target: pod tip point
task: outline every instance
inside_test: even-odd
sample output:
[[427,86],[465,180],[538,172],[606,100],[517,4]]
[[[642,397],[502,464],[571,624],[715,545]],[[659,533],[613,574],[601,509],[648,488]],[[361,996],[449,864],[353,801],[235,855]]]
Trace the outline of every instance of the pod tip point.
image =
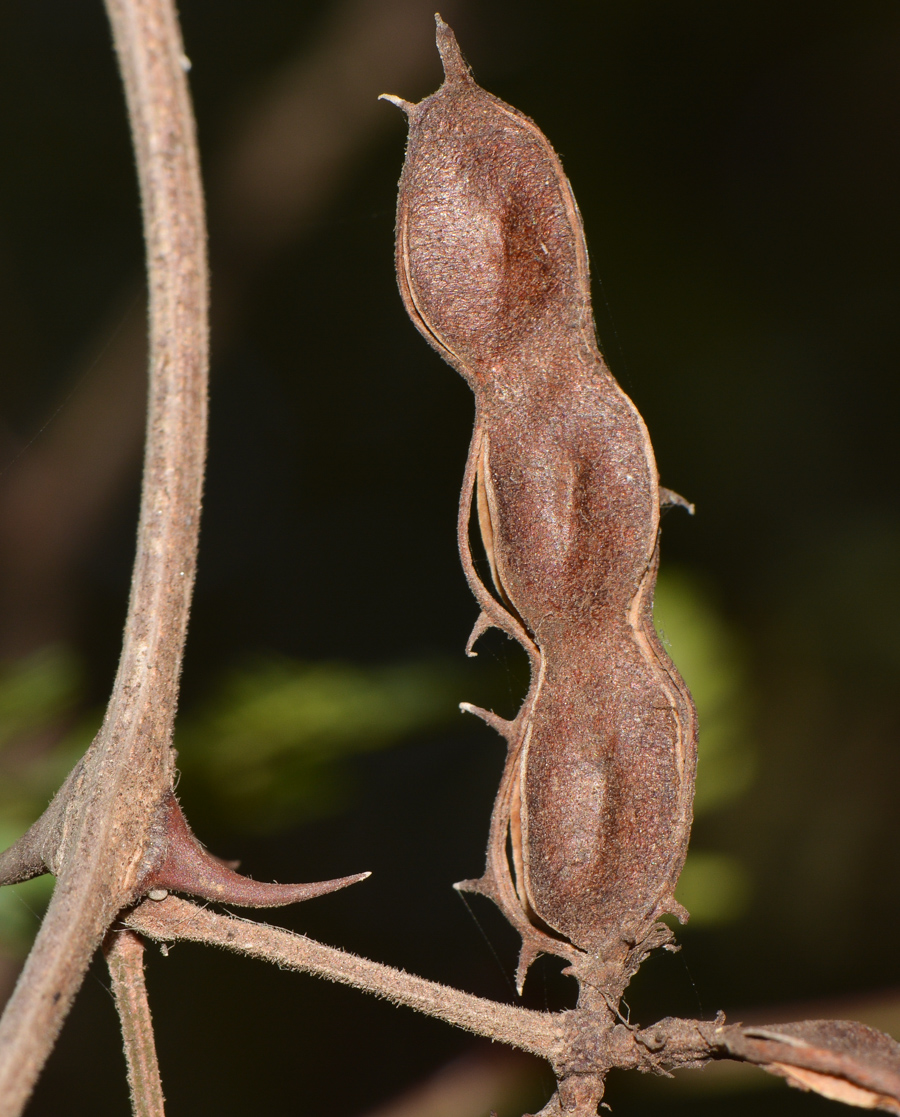
[[453,31],[442,19],[439,13],[435,13],[436,31],[436,42],[440,54],[445,76],[445,81],[449,83],[464,81],[469,82],[473,81],[470,70],[464,59]]

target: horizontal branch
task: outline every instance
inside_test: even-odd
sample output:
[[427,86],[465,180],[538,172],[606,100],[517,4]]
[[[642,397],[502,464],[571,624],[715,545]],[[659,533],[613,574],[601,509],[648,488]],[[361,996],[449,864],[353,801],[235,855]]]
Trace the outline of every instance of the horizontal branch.
[[[493,1002],[345,952],[279,928],[218,914],[171,895],[159,902],[146,900],[123,916],[126,925],[159,942],[191,941],[215,945],[286,968],[320,976],[367,992],[548,1060],[560,1079],[561,1095],[567,1084],[599,1080],[613,1067],[664,1074],[678,1067],[701,1068],[711,1061],[727,1059],[752,1063],[798,1087],[849,1104],[881,1109],[900,1115],[900,1045],[890,1037],[858,1023],[845,1021],[807,1021],[758,1027],[726,1023],[722,1014],[714,1021],[667,1018],[642,1030],[614,1020],[609,1013],[581,1009],[551,1014]],[[592,1102],[577,1109],[578,1114],[590,1112]]]
[[162,901],[146,900],[124,916],[126,925],[157,941],[190,941],[215,945],[286,968],[315,975],[368,992],[478,1034],[554,1061],[563,1050],[567,1014],[551,1015],[493,1002],[349,953],[283,929],[213,912],[171,895]]

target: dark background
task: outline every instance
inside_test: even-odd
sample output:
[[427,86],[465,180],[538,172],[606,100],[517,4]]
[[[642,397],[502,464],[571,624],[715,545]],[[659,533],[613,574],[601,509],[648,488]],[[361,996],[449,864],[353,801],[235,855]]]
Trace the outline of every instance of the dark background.
[[[697,503],[697,517],[667,516],[662,560],[701,583],[746,655],[758,767],[753,788],[727,808],[701,817],[695,840],[743,860],[754,899],[741,921],[683,933],[683,953],[648,962],[629,998],[636,1019],[852,998],[900,987],[897,794],[900,770],[897,448],[900,263],[900,11],[886,0],[847,3],[462,0],[445,9],[481,84],[536,119],[562,157],[585,218],[602,350],[649,425],[664,482]],[[423,343],[405,317],[392,275],[393,209],[406,128],[399,112],[373,99],[384,90],[417,100],[440,82],[428,2],[305,3],[184,0],[181,11],[209,198],[214,318],[210,456],[196,601],[185,662],[184,709],[208,700],[222,674],[251,653],[372,664],[460,655],[476,612],[456,560],[455,510],[473,408],[468,388]],[[5,530],[3,652],[10,660],[54,640],[76,648],[84,667],[83,707],[101,705],[113,677],[133,551],[139,452],[136,362],[104,375],[140,308],[141,230],[124,109],[102,7],[65,0],[5,0],[0,8],[0,362],[0,481],[21,513]],[[450,720],[447,728],[359,758],[343,768],[344,794],[334,809],[266,835],[236,828],[185,776],[179,792],[201,838],[263,879],[318,879],[369,868],[376,876],[354,890],[273,915],[273,921],[474,992],[507,999],[516,938],[486,902],[471,901],[477,923],[449,885],[478,873],[502,752],[489,730]],[[166,959],[151,951],[149,979],[170,1113],[363,1113],[472,1046],[465,1035],[356,993],[183,944]],[[123,1113],[128,1105],[115,1016],[102,965],[88,979],[28,1113]],[[618,1113],[824,1113],[832,1104],[785,1091],[710,1097],[647,1091],[621,1076],[609,1088]],[[251,140],[287,71],[299,75],[305,98],[273,150],[311,152],[295,186],[255,155]],[[512,712],[523,684],[520,660],[498,640],[461,672]],[[529,980],[528,1003],[561,1006],[572,993],[550,961]],[[61,494],[51,479],[26,500],[15,484],[44,453],[73,487]],[[353,32],[354,22],[378,29],[382,8],[390,39]]]

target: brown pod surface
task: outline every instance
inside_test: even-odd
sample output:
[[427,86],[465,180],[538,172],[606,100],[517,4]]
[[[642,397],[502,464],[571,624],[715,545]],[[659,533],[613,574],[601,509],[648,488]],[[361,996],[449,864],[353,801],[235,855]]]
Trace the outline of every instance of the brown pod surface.
[[[655,922],[666,910],[684,914],[672,896],[688,845],[695,767],[695,715],[689,692],[658,640],[651,619],[658,550],[659,488],[654,456],[644,423],[605,365],[596,344],[581,218],[559,160],[534,122],[477,86],[448,27],[438,19],[438,43],[446,75],[441,89],[415,106],[391,97],[409,117],[409,138],[398,203],[396,272],[407,311],[422,334],[468,381],[476,396],[476,421],[460,515],[460,545],[467,576],[483,611],[473,638],[494,624],[521,641],[532,657],[532,688],[515,722],[484,715],[508,737],[510,753],[495,807],[485,877],[462,885],[492,895],[524,937],[520,982],[534,954],[546,950],[571,959],[578,974],[618,991],[651,945],[668,936]],[[471,562],[467,535],[474,494],[496,594],[482,585]]]

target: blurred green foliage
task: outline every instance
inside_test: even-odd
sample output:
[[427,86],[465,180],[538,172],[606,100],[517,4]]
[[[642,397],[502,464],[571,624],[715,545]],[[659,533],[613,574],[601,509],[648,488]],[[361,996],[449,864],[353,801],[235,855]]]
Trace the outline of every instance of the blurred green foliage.
[[[51,646],[0,667],[0,848],[6,848],[33,822],[61,782],[79,753],[60,741],[60,732],[73,716],[83,695],[83,678],[76,655],[64,647]],[[52,879],[47,876],[0,890],[0,950],[15,954],[26,952],[52,889]]]
[[[240,829],[268,833],[342,808],[348,802],[347,758],[441,730],[459,718],[459,695],[472,684],[458,665],[447,659],[365,666],[339,662],[306,663],[271,655],[229,670],[176,725],[179,766],[194,794],[209,803],[217,817]],[[680,570],[660,578],[655,614],[660,632],[695,696],[701,723],[697,813],[712,810],[742,794],[753,777],[753,753],[744,728],[750,698],[738,642],[698,580]],[[76,656],[63,648],[50,648],[7,666],[0,677],[0,758],[5,776],[0,807],[0,837],[8,845],[34,819],[90,740],[99,717],[73,721],[83,690]],[[736,858],[711,852],[691,853],[678,894],[698,925],[710,925],[739,917],[747,896],[746,874]],[[36,923],[28,906],[38,909],[50,894],[49,878],[0,891],[0,945],[11,951],[26,946]]]
[[744,915],[752,897],[747,871],[740,859],[730,854],[693,849],[689,853],[676,890],[677,900],[687,908],[691,917],[687,927],[693,929],[699,927],[704,928],[730,923]]
[[684,570],[665,568],[660,575],[655,596],[654,621],[662,639],[692,693],[697,710],[700,728],[698,769],[694,807],[695,815],[720,808],[743,794],[750,786],[756,772],[756,752],[747,728],[752,723],[753,701],[745,654],[735,630],[730,627],[702,582]]
[[[663,641],[691,691],[697,710],[699,724],[698,765],[694,810],[695,818],[733,803],[751,787],[756,770],[756,752],[747,728],[752,724],[753,696],[744,653],[737,633],[729,625],[700,579],[683,569],[664,568],[658,580],[653,619]],[[748,870],[738,856],[691,847],[676,893],[691,915],[690,928],[720,925],[738,920],[746,911],[751,898]]]
[[439,729],[458,716],[461,671],[446,660],[365,666],[342,663],[299,663],[283,658],[270,658],[229,672],[206,701],[176,725],[180,768],[187,779],[198,781],[207,795],[214,798],[220,815],[241,828],[271,831],[335,809],[344,802],[345,783],[341,763],[347,756],[384,748],[415,735]]
[[29,825],[43,808],[81,752],[80,741],[63,741],[83,699],[83,676],[77,656],[71,650],[58,646],[50,646],[0,667],[0,820],[0,826],[14,830]]
[[[394,745],[414,734],[436,730],[458,715],[459,670],[447,662],[435,661],[367,667],[342,663],[307,664],[271,657],[229,672],[211,696],[176,726],[176,740],[181,752],[181,765],[199,795],[214,804],[216,814],[241,828],[271,831],[336,809],[345,801],[341,762],[348,756]],[[91,740],[100,716],[71,723],[82,696],[82,678],[74,653],[54,647],[7,665],[0,676],[0,769],[4,775],[0,797],[0,849],[12,843],[39,814]],[[53,889],[50,876],[0,890],[0,948],[14,954],[26,950],[37,927],[37,918]]]

